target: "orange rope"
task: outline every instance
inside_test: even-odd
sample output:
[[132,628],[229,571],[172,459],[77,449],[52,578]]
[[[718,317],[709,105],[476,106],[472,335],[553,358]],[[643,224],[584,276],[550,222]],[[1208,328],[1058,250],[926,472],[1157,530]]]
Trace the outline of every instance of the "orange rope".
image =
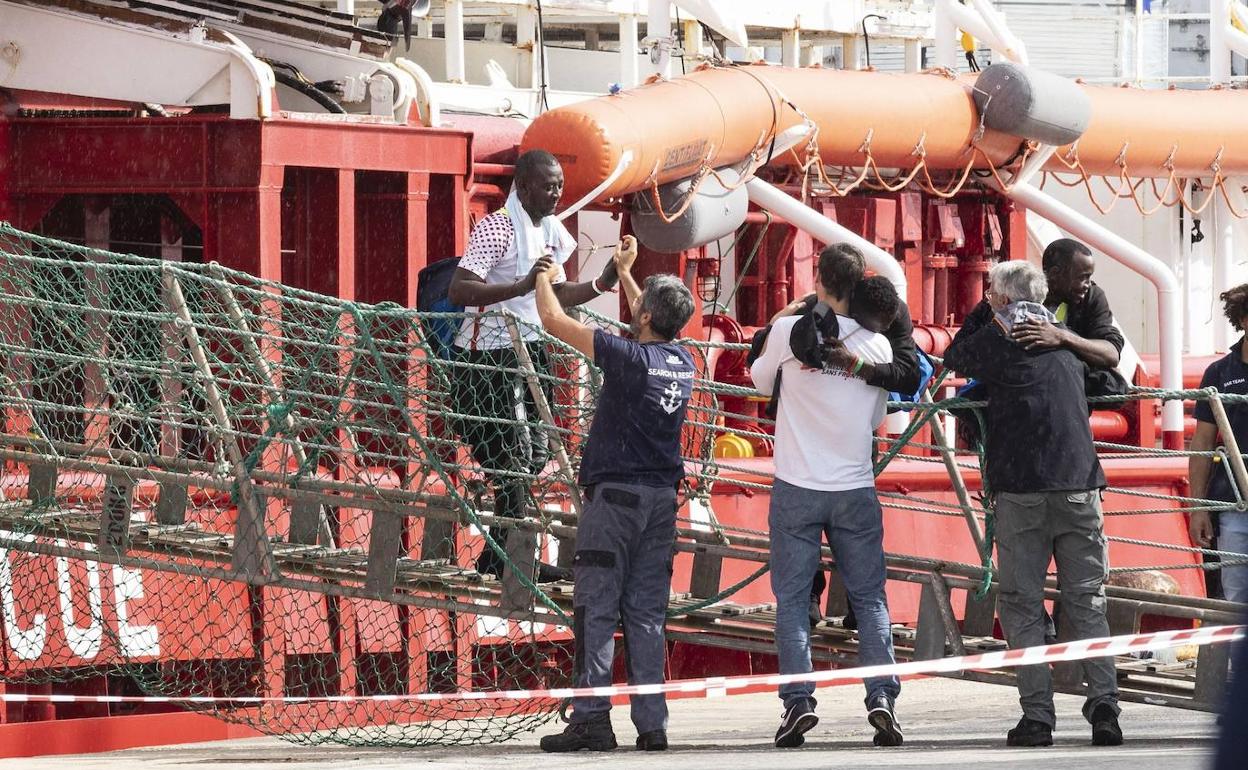
[[[955,170],[951,181],[942,187],[936,181],[927,162],[923,134],[917,142],[913,153],[919,160],[909,171],[891,176],[884,175],[873,155],[871,144],[874,131],[869,131],[860,148],[862,162],[856,173],[841,165],[835,179],[830,176],[819,151],[819,129],[798,106],[778,91],[773,94],[774,84],[763,84],[770,96],[791,109],[814,127],[801,153],[796,147],[788,149],[796,165],[785,178],[790,182],[794,174],[800,175],[801,199],[805,200],[812,195],[812,183],[824,187],[833,197],[844,197],[861,187],[889,192],[899,192],[915,184],[924,192],[942,199],[951,199],[964,189],[979,157],[999,187],[1008,194],[1011,186],[1001,176],[1001,171],[1020,169],[1037,148],[1034,142],[1027,142],[1017,160],[999,168],[976,142],[971,142],[969,161],[959,170]],[[1093,179],[1079,157],[1077,140],[1065,154],[1052,156],[1068,171],[1076,175],[1073,181],[1064,180],[1061,172],[1042,170],[1040,190],[1050,178],[1067,188],[1083,186],[1094,208],[1102,215],[1110,214],[1120,199],[1130,198],[1140,215],[1149,216],[1164,208],[1179,206],[1194,216],[1203,213],[1219,192],[1235,218],[1248,218],[1248,211],[1235,209],[1219,166],[1220,154],[1211,164],[1213,184],[1199,205],[1186,197],[1173,168],[1173,158],[1179,148],[1175,145],[1166,163],[1169,173],[1160,191],[1155,177],[1132,179],[1127,160],[1128,143],[1124,143],[1116,161],[1119,170],[1116,177],[1096,175],[1110,195],[1109,203],[1102,203],[1093,187]],[[648,180],[650,196],[656,212],[665,223],[672,223],[686,212],[704,180],[712,174],[725,189],[731,191],[747,182],[763,164],[763,149],[774,140],[779,122],[768,136],[764,134],[751,152],[738,180],[730,184],[709,164],[710,152],[694,176],[689,190],[674,213],[663,209],[657,181],[658,163]],[[1155,200],[1146,204],[1141,190],[1146,180]],[[948,69],[936,68],[925,72],[938,76],[955,77]]]

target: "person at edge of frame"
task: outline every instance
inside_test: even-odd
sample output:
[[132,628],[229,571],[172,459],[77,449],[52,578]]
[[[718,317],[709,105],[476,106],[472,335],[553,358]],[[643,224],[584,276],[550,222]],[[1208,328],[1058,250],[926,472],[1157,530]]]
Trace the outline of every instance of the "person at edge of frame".
[[[1248,555],[1248,512],[1229,510],[1215,515],[1203,510],[1189,513],[1189,533],[1195,546]],[[1191,497],[1236,503],[1232,469],[1225,459],[1215,464],[1211,457],[1193,454],[1188,460]],[[1209,366],[1202,377],[1201,388],[1215,387],[1221,394],[1248,395],[1248,351],[1245,347],[1245,336],[1232,345],[1229,353]],[[1226,441],[1217,427],[1212,407],[1206,399],[1195,403],[1196,428],[1190,446],[1191,452],[1209,452],[1220,448],[1219,440]],[[1226,319],[1240,332],[1248,331],[1248,282],[1230,289],[1220,295]],[[1248,564],[1227,564],[1221,567],[1221,590],[1225,599],[1248,604]],[[1223,406],[1232,433],[1241,453],[1248,451],[1248,403],[1224,401]],[[1239,490],[1241,495],[1248,495],[1248,490]]]

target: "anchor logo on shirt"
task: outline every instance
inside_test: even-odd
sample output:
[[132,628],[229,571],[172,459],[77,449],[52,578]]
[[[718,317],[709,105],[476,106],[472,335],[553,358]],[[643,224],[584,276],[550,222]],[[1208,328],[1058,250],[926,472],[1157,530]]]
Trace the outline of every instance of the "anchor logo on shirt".
[[680,385],[678,381],[672,380],[665,389],[663,396],[660,400],[660,405],[668,414],[672,414],[680,408],[683,402]]

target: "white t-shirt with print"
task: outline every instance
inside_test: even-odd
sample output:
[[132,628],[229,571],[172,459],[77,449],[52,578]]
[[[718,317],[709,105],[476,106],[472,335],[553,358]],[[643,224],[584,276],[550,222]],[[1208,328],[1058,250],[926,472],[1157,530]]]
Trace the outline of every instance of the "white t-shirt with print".
[[[511,284],[517,280],[517,253],[515,245],[515,229],[506,210],[499,210],[482,219],[473,229],[465,253],[458,266],[473,273],[489,285]],[[465,349],[493,349],[509,347],[513,344],[502,316],[466,317],[455,339],[454,346]],[[541,323],[537,308],[535,291],[481,308],[468,307],[466,312],[508,310],[519,318],[522,337],[526,341],[534,341],[540,338]],[[562,283],[566,278],[560,264],[554,283]]]
[[[886,415],[886,392],[840,369],[812,369],[803,365],[791,352],[790,337],[798,316],[780,318],[772,327],[763,354],[751,366],[751,378],[758,391],[771,396],[777,371],[783,371],[774,445],[775,477],[806,490],[841,491],[875,486],[871,460],[873,432]],[[838,315],[840,338],[850,352],[872,365],[892,362],[891,348],[886,337],[866,330],[850,318]]]

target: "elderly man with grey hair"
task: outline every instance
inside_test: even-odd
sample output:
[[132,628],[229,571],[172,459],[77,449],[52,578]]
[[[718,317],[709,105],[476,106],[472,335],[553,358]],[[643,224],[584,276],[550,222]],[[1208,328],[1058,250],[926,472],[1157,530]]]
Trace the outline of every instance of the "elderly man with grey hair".
[[[1100,498],[1106,481],[1095,451],[1089,423],[1085,389],[1086,364],[1067,348],[1027,349],[1011,337],[1014,326],[1035,319],[1057,322],[1043,304],[1047,291],[1045,274],[1027,262],[1004,262],[990,270],[988,299],[994,312],[989,320],[964,325],[946,352],[944,366],[980,380],[988,389],[984,477],[994,499],[1000,592],[1000,621],[1011,649],[1043,645],[1045,633],[1044,585],[1050,559],[1055,560],[1062,607],[1074,639],[1109,636],[1103,583],[1109,571]],[[1023,717],[1006,739],[1010,746],[1050,746],[1056,721],[1051,672],[1047,664],[1018,667],[1017,681]],[[1093,745],[1117,745],[1122,743],[1115,669],[1111,658],[1097,658],[1082,663],[1088,692],[1083,714],[1091,724]]]
[[[611,685],[615,630],[623,620],[629,684],[659,684],[665,679],[665,616],[670,590],[672,556],[676,532],[677,488],[685,474],[680,440],[696,369],[690,352],[673,341],[695,312],[692,292],[674,275],[651,275],[641,290],[630,273],[638,251],[633,236],[625,236],[614,258],[622,288],[630,303],[632,340],[590,328],[567,316],[553,288],[554,267],[537,277],[537,307],[545,329],[584,354],[602,370],[603,386],[583,453],[578,481],[587,502],[577,527],[573,624],[576,647],[575,681],[579,688]],[[574,697],[570,723],[563,732],[541,738],[543,752],[610,751],[617,746],[610,719],[611,700],[606,697]],[[631,696],[631,716],[638,733],[636,748],[647,751],[666,750],[667,707],[662,692]]]

